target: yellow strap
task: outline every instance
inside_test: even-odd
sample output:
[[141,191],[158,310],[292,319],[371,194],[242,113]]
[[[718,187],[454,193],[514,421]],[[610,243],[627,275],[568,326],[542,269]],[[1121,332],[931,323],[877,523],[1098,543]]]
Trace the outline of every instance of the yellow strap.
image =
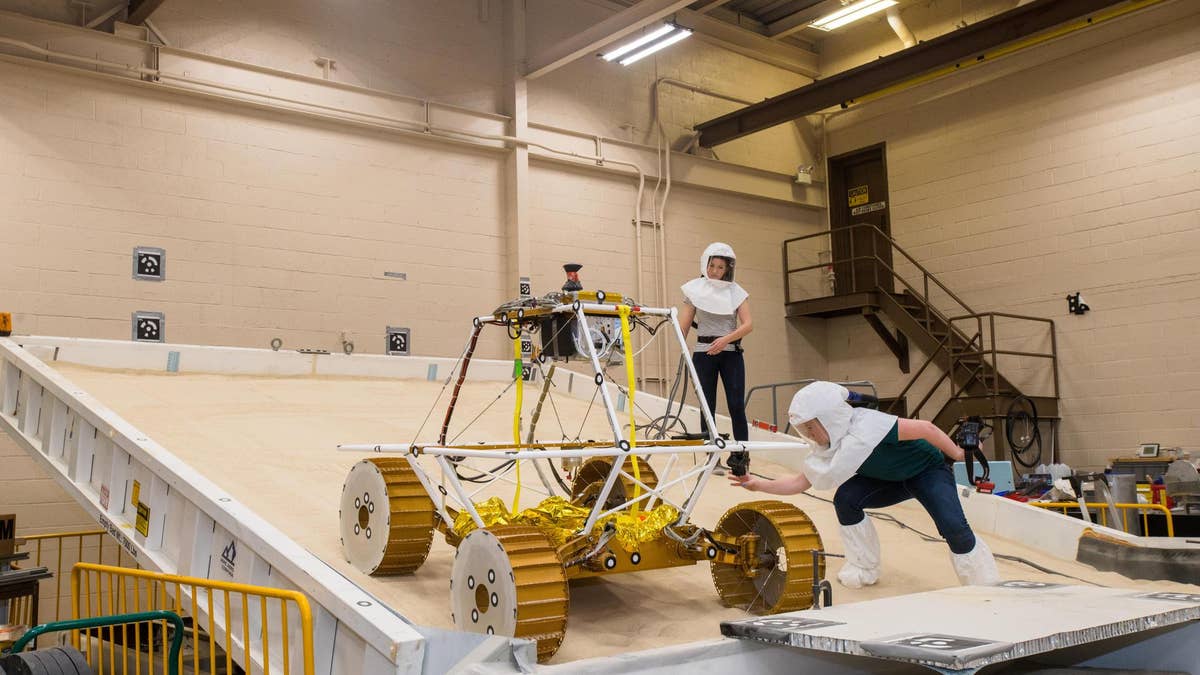
[[[516,404],[514,412],[513,424],[514,444],[521,445],[520,431],[521,415],[523,403],[523,368],[520,335],[513,340],[514,350],[514,376],[516,380]],[[521,487],[520,460],[515,458],[516,482],[516,487],[511,511],[514,516],[518,513]]]
[[[622,338],[627,377],[629,421],[629,435],[628,439],[631,450],[630,456],[633,467],[633,474],[636,481],[633,498],[636,500],[640,495],[640,470],[637,455],[632,452],[636,445],[636,426],[634,401],[636,381],[629,324],[630,306],[622,304],[617,307],[621,323]],[[635,516],[638,512],[639,503],[635,501],[630,510]]]

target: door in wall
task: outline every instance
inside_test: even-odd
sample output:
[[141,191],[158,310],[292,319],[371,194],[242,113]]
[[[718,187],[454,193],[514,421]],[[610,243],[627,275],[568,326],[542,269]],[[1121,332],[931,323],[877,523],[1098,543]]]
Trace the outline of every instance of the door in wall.
[[893,293],[895,286],[892,272],[892,253],[890,243],[890,208],[888,196],[885,143],[829,158],[831,244],[835,295],[872,291],[878,288]]

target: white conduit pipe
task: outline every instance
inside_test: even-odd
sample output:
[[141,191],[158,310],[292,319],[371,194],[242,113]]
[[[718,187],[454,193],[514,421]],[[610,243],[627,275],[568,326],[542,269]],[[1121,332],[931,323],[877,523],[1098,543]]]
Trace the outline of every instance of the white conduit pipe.
[[[637,198],[635,204],[635,221],[640,223],[641,213],[641,202],[644,192],[644,173],[636,163],[607,159],[599,155],[589,155],[553,148],[537,142],[512,136],[485,134],[463,130],[433,127],[427,123],[417,122],[368,113],[362,113],[232,86],[224,83],[187,76],[176,75],[157,69],[134,65],[124,64],[49,50],[24,41],[0,37],[0,44],[11,45],[41,55],[108,68],[119,69],[160,78],[211,87],[237,93],[379,120],[388,124],[372,124],[393,130],[398,126],[408,129],[445,137],[460,136],[477,139],[505,142],[538,148],[548,152],[602,165],[608,164],[630,167],[635,171],[638,181]],[[173,89],[190,93],[197,93],[191,90],[168,87]],[[240,101],[231,97],[216,95],[229,100]],[[208,95],[215,95],[209,92],[202,92]]]
[[886,15],[888,23],[906,48],[914,46],[917,42],[915,37],[911,31],[906,25],[900,15],[899,9],[895,6],[888,7]]
[[[744,105],[750,105],[757,102],[747,100],[669,77],[661,77],[656,80],[653,86],[652,109],[653,122],[659,133],[659,145],[665,144],[659,166],[659,179],[651,196],[657,223],[657,233],[659,277],[658,284],[659,302],[665,306],[667,288],[665,222],[665,210],[671,187],[671,147],[660,114],[660,85],[668,85]],[[661,383],[666,387],[667,367],[667,349],[665,343],[661,349],[660,368]],[[661,202],[657,201],[659,185],[665,173],[665,185]],[[641,277],[641,261],[639,256],[638,265],[638,276]]]

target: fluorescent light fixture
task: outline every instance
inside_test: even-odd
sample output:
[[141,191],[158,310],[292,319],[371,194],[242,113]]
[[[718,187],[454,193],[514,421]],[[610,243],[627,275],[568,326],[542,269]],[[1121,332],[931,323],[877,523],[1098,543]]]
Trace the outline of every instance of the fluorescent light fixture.
[[860,19],[897,4],[897,0],[860,0],[846,6],[839,10],[816,20],[809,27],[830,31]]
[[623,66],[627,66],[645,57],[680,41],[690,36],[693,31],[679,27],[676,32],[670,34],[665,38],[623,59],[619,63]]
[[610,62],[630,52],[670,33],[675,30],[675,26],[668,24],[663,25],[651,32],[619,47],[603,55],[603,59]]

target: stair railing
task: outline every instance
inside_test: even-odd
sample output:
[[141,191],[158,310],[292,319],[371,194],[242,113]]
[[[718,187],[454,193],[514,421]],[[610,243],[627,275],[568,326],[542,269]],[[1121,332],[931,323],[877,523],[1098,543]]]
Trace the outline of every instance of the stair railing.
[[[989,395],[998,395],[1000,381],[997,355],[1014,355],[1051,359],[1055,398],[1059,396],[1059,380],[1054,322],[1045,318],[997,312],[977,313],[886,233],[873,224],[860,223],[837,229],[836,234],[852,234],[853,230],[863,229],[871,231],[871,255],[856,255],[854,236],[849,236],[849,257],[834,261],[838,264],[849,264],[852,286],[856,287],[855,262],[871,261],[873,281],[879,287],[879,269],[883,268],[921,303],[919,321],[930,331],[935,318],[946,326],[948,333],[942,337],[937,346],[895,399],[903,400],[929,365],[945,354],[947,366],[942,375],[910,413],[914,418],[947,378],[950,382],[950,401],[958,398],[977,380],[989,389]],[[997,317],[1043,322],[1050,324],[1051,353],[1025,352],[998,349],[996,343],[995,321]],[[821,237],[830,237],[835,233],[829,230],[786,240],[783,245],[785,302],[791,303],[791,275],[829,267],[828,263],[791,268],[789,244]],[[921,288],[917,289],[887,261],[880,257],[877,243],[881,238],[886,241],[894,253],[898,253],[921,274]],[[956,304],[960,314],[951,318],[934,306],[930,294],[931,285],[943,293]],[[966,357],[979,356],[979,362],[959,387],[954,375]],[[970,335],[953,324],[969,319],[976,319],[976,332]],[[986,370],[984,365],[985,354],[991,354],[993,379],[990,385],[982,375]],[[984,348],[983,318],[989,320],[991,340],[990,350]],[[953,349],[955,338],[966,345],[961,349]]]
[[[983,336],[983,324],[986,319],[989,326],[990,347],[986,348],[981,342],[977,350],[957,352],[957,357],[978,356],[980,360],[979,368],[983,369],[990,355],[991,372],[996,375],[990,384],[980,378],[991,396],[1000,396],[1000,383],[998,359],[999,355],[1049,359],[1053,377],[1053,398],[1059,398],[1059,379],[1055,325],[1053,319],[1001,312],[984,312],[953,317],[949,319],[951,327],[955,322],[975,320],[977,328],[977,335]],[[997,318],[1045,323],[1049,326],[1050,352],[1032,352],[998,348],[996,322]],[[956,392],[952,390],[952,398],[962,393],[970,383],[968,379],[962,389]]]

